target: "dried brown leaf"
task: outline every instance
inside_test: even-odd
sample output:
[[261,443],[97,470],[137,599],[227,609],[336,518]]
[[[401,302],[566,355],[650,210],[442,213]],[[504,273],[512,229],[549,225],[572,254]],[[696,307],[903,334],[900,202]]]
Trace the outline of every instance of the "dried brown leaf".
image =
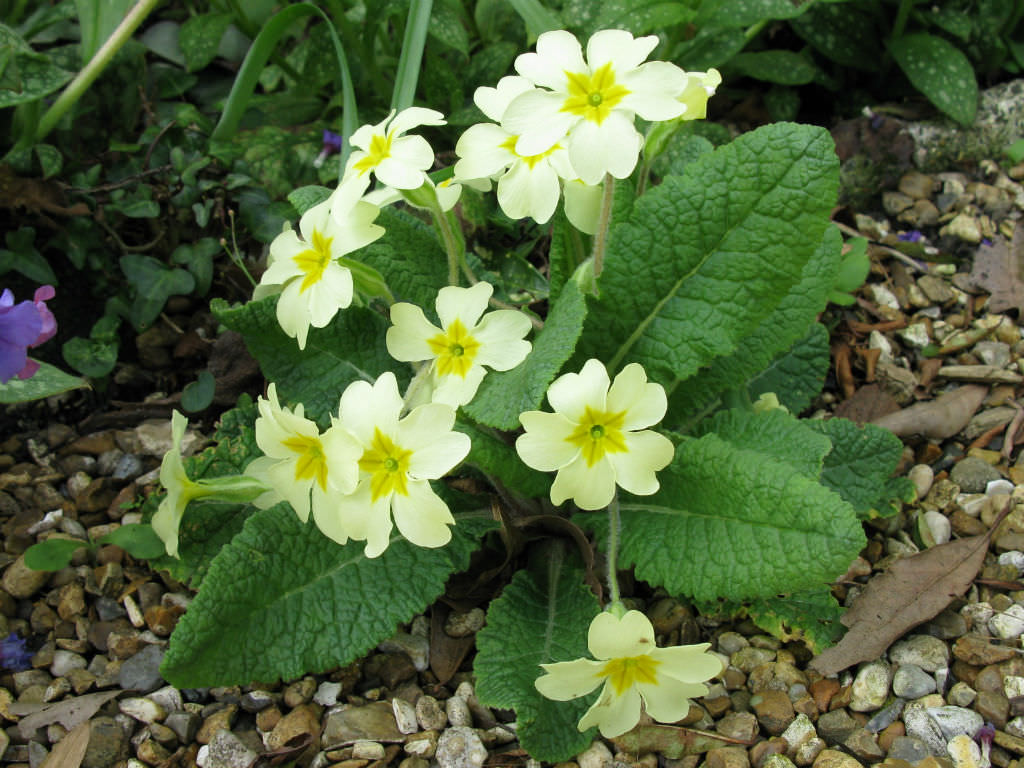
[[8,707],[12,713],[18,715],[27,715],[18,722],[19,733],[26,739],[33,735],[36,730],[56,722],[60,723],[69,730],[88,720],[108,701],[120,694],[121,690],[116,690],[83,695],[51,704],[27,704],[15,702]]
[[860,662],[879,658],[891,644],[908,630],[934,617],[955,598],[966,591],[982,567],[992,534],[1010,509],[1007,505],[986,534],[952,541],[895,561],[887,571],[872,578],[864,590],[841,619],[849,629],[840,642],[813,659],[810,665],[823,675],[833,674]]
[[39,768],[79,768],[86,753],[90,738],[90,728],[87,720],[80,723],[58,741]]
[[917,436],[933,439],[943,439],[951,437],[960,432],[967,424],[988,393],[988,387],[981,385],[965,385],[945,394],[934,400],[913,405],[894,413],[872,419],[871,423],[889,430],[899,437],[904,438]]
[[1024,314],[1024,225],[1018,220],[1011,243],[1002,238],[996,238],[992,244],[978,246],[970,276],[971,284],[984,289],[991,294],[988,306],[990,312],[999,313],[1009,309],[1016,308]]
[[438,601],[434,606],[431,613],[430,668],[441,684],[445,684],[455,675],[469,651],[475,643],[475,635],[458,638],[452,637],[444,631],[444,626],[450,611],[449,607]]
[[678,759],[687,755],[700,754],[723,746],[738,745],[747,746],[747,742],[741,741],[718,734],[688,728],[662,725],[642,725],[612,740],[620,751],[633,754],[660,753],[670,759]]

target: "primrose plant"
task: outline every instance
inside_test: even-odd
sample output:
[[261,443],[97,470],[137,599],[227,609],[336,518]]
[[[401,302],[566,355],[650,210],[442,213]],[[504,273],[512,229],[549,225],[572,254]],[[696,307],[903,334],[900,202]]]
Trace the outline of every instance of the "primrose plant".
[[[668,62],[647,60],[658,40],[605,29],[582,45],[566,31],[546,32],[515,63],[516,73],[474,94],[488,122],[470,127],[457,142],[454,170],[431,176],[435,152],[416,129],[444,124],[441,113],[413,106],[358,129],[338,187],[300,189],[291,198],[302,218],[276,239],[253,301],[241,306],[213,303],[219,321],[242,334],[270,383],[256,404],[246,397],[223,417],[213,445],[191,459],[178,455],[186,421],[173,416],[174,449],[165,456],[160,478],[167,491],[151,519],[167,550],[155,563],[200,590],[171,638],[162,673],[181,687],[241,684],[327,670],[354,661],[430,607],[441,593],[466,605],[493,594],[472,664],[481,702],[515,710],[521,746],[540,760],[563,761],[586,747],[597,728],[606,737],[623,736],[646,716],[667,724],[680,720],[723,666],[705,645],[679,645],[678,630],[656,627],[643,611],[646,599],[677,596],[712,614],[744,611],[767,630],[819,649],[834,641],[839,610],[828,589],[865,543],[861,519],[895,512],[908,486],[890,479],[901,445],[888,432],[843,421],[800,421],[828,368],[827,332],[817,321],[839,273],[841,237],[828,220],[838,187],[838,163],[827,131],[795,124],[769,124],[716,149],[687,129],[720,81],[717,71],[688,73]],[[542,294],[485,269],[466,241],[455,203],[494,186],[503,214],[548,225],[547,284]],[[640,585],[623,596],[617,574],[631,567]],[[656,158],[664,175],[649,177]]]

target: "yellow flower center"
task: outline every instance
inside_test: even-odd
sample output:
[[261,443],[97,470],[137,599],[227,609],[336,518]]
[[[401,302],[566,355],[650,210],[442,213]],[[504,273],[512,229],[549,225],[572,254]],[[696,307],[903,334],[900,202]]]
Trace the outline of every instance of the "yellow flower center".
[[566,439],[580,448],[588,466],[592,466],[604,457],[606,453],[626,452],[628,450],[623,437],[622,428],[625,418],[625,412],[614,413],[594,410],[590,406],[586,406],[584,417],[576,428]]
[[374,503],[383,496],[393,493],[408,495],[407,484],[407,477],[412,451],[403,449],[381,432],[379,428],[375,428],[375,433],[370,448],[366,449],[358,463],[360,469],[370,474],[371,499]]
[[294,256],[293,260],[304,275],[300,288],[300,294],[310,287],[320,281],[326,268],[331,260],[331,246],[333,238],[324,236],[318,229],[313,231],[311,247]]
[[456,375],[465,378],[480,348],[480,343],[467,330],[459,319],[455,319],[445,331],[428,339],[427,342],[431,350],[437,357],[437,372],[439,376]]
[[359,171],[361,175],[368,172],[378,165],[386,158],[390,156],[392,140],[394,136],[393,132],[389,132],[384,135],[374,135],[371,139],[367,154],[352,166]]
[[661,662],[648,655],[611,659],[604,664],[599,674],[609,680],[617,695],[622,695],[636,683],[657,685],[656,669]]
[[546,158],[556,151],[561,149],[561,145],[557,143],[544,152],[534,155],[522,155],[515,151],[515,147],[519,136],[511,136],[500,145],[501,148],[506,149],[518,158],[527,164],[531,171],[537,163]]
[[603,65],[592,74],[565,72],[568,82],[568,95],[560,111],[580,116],[595,123],[600,124],[623,98],[631,93],[625,86],[616,83],[613,69],[610,62]]
[[326,460],[320,438],[299,435],[283,440],[283,446],[300,455],[296,464],[295,480],[302,480],[312,479],[320,486],[321,490],[326,491],[328,470]]

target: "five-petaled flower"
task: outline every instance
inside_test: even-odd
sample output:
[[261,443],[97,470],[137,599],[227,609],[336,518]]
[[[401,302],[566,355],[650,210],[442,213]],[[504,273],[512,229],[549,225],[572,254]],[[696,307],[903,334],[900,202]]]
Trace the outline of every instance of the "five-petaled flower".
[[601,30],[588,39],[586,61],[579,42],[570,32],[561,30],[542,33],[537,40],[536,52],[519,55],[514,64],[517,72],[539,88],[523,92],[512,100],[502,117],[502,127],[518,137],[514,151],[526,157],[539,155],[565,140],[573,170],[586,184],[596,184],[607,174],[623,179],[633,171],[644,139],[634,126],[635,115],[650,121],[670,120],[683,114],[687,106],[678,99],[687,86],[687,73],[672,63],[657,61],[642,63],[658,43],[657,36],[635,38],[624,30]]
[[637,363],[627,364],[610,385],[605,365],[595,359],[589,359],[579,374],[566,373],[550,385],[546,397],[556,413],[529,411],[519,415],[526,432],[516,440],[516,450],[528,466],[543,471],[558,471],[549,493],[556,506],[571,497],[581,509],[594,510],[607,506],[613,500],[616,484],[631,493],[649,496],[660,488],[655,472],[665,467],[673,458],[674,448],[669,439],[647,428],[662,420],[667,408],[667,398],[661,385],[648,382],[644,368]]
[[305,417],[303,405],[299,403],[293,411],[280,405],[275,384],[270,383],[266,399],[261,397],[257,403],[260,414],[255,423],[256,442],[265,455],[246,466],[245,474],[266,480],[271,489],[254,502],[264,508],[283,500],[288,502],[302,521],[307,522],[311,508],[318,527],[341,544],[347,540],[336,523],[336,510],[341,498],[355,489],[358,476],[357,461],[361,453],[348,434],[335,423],[322,434],[315,423]]
[[0,383],[5,383],[12,378],[27,379],[39,369],[39,363],[27,358],[27,348],[38,346],[53,337],[56,332],[56,321],[44,302],[54,297],[55,293],[53,286],[45,285],[37,289],[31,302],[27,300],[14,304],[13,292],[6,288],[0,296]]
[[300,238],[292,228],[283,232],[270,244],[270,263],[254,293],[254,300],[276,292],[281,293],[276,310],[278,322],[287,335],[296,339],[300,348],[304,350],[310,326],[320,328],[327,325],[339,309],[348,307],[352,302],[354,286],[351,271],[338,262],[339,258],[374,241],[384,233],[384,229],[373,223],[379,213],[379,208],[359,199],[366,186],[360,180],[353,180],[341,184],[327,200],[311,208],[299,219]]
[[588,632],[588,648],[596,660],[585,659],[540,665],[546,673],[534,682],[542,696],[559,701],[571,700],[587,694],[603,683],[601,694],[577,725],[581,732],[596,725],[604,737],[613,738],[630,730],[639,722],[642,703],[648,715],[658,722],[672,723],[684,718],[688,712],[691,698],[706,695],[708,688],[703,683],[721,673],[724,666],[720,659],[706,652],[709,643],[661,648],[656,647],[653,625],[642,612],[632,610],[619,617],[610,612],[601,613],[593,619]]
[[406,132],[420,125],[434,126],[446,124],[443,114],[434,110],[418,107],[411,107],[397,113],[393,110],[386,119],[375,125],[363,125],[351,137],[350,144],[358,149],[352,153],[346,166],[345,179],[356,177],[368,181],[368,175],[371,171],[382,184],[398,189],[416,189],[426,182],[426,172],[433,164],[434,154],[428,142],[418,135],[402,136]]
[[473,397],[486,373],[484,366],[501,371],[508,370],[520,364],[531,351],[531,344],[522,338],[530,331],[531,321],[525,314],[514,310],[499,310],[484,314],[493,290],[489,283],[479,282],[470,288],[448,286],[439,291],[435,305],[442,327],[438,328],[427,320],[421,307],[406,303],[396,303],[391,308],[392,327],[387,330],[386,343],[389,353],[397,360],[408,362],[431,360],[430,376],[433,387],[432,401],[456,407],[468,403]]
[[341,398],[338,421],[358,447],[358,484],[353,493],[335,499],[335,506],[326,522],[318,520],[318,525],[327,536],[340,541],[345,534],[354,540],[366,540],[365,555],[376,558],[388,548],[393,522],[403,536],[418,547],[440,547],[451,539],[450,525],[455,522],[447,505],[431,488],[429,481],[441,478],[466,457],[470,448],[470,437],[454,431],[455,411],[447,405],[432,402],[417,407],[400,419],[403,403],[394,374],[386,371],[372,384],[358,380],[347,387]]

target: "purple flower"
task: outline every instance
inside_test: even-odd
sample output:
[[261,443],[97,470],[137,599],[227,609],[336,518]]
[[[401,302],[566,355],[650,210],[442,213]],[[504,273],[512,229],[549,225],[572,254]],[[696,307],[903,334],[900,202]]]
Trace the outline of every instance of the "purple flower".
[[56,320],[44,302],[54,297],[55,293],[53,286],[45,285],[36,290],[33,299],[15,304],[12,292],[6,288],[0,296],[0,383],[5,383],[16,376],[20,379],[30,378],[38,369],[39,364],[27,358],[27,348],[38,346],[53,337],[56,332]]
[[908,232],[899,233],[897,236],[899,240],[906,242],[916,243],[921,241],[923,237],[922,233],[916,229]]
[[13,632],[0,642],[0,666],[11,671],[23,671],[30,668],[32,654],[26,647],[26,640]]
[[341,151],[343,141],[341,136],[329,130],[323,129],[322,150],[314,161],[314,167],[320,168],[328,156]]
[[981,244],[992,248],[993,242],[991,239],[987,238],[983,238],[982,242]]

